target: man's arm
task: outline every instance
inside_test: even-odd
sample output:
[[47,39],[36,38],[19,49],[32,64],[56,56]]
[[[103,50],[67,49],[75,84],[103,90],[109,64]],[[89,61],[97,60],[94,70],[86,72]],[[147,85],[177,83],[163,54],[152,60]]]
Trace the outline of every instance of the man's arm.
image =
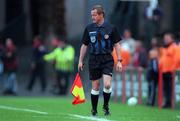
[[55,60],[57,51],[55,48],[55,50],[49,53],[44,55],[43,58],[45,61],[50,61]]
[[87,51],[88,46],[84,44],[82,44],[80,51],[80,55],[79,59],[78,70],[81,70],[79,71],[83,70],[83,60],[85,55]]
[[120,49],[120,43],[119,42],[114,45],[116,51],[117,57],[118,61],[119,60],[123,59],[121,58]]
[[122,60],[120,52],[120,43],[118,41],[114,46],[116,51],[118,62],[116,66],[116,70],[119,71],[123,70],[122,69],[122,63],[121,62]]

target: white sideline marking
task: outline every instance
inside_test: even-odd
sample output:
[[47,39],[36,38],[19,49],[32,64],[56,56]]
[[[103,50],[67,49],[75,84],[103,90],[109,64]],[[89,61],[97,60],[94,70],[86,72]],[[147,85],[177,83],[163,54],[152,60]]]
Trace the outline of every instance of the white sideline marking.
[[47,115],[49,113],[45,112],[44,112],[36,110],[29,109],[23,108],[9,107],[11,106],[0,105],[0,109],[12,110],[19,111],[30,112],[40,114]]
[[110,120],[102,118],[93,117],[89,116],[85,116],[74,114],[69,114],[69,116],[75,117],[80,119],[84,119],[94,121],[113,121],[115,120]]
[[[0,109],[11,110],[17,111],[32,112],[33,113],[46,115],[49,113],[45,112],[44,112],[36,110],[29,109],[23,108],[18,108],[9,106],[1,105],[0,104]],[[85,116],[74,114],[67,114],[70,116],[73,118],[73,117],[76,118],[89,120],[94,121],[113,121],[115,120],[110,120],[103,118],[93,117],[89,116]],[[39,117],[37,116],[32,116],[35,117]],[[177,118],[180,118],[178,115]],[[65,113],[64,115],[66,115]]]
[[135,2],[150,2],[152,0],[118,0],[120,1],[124,1]]

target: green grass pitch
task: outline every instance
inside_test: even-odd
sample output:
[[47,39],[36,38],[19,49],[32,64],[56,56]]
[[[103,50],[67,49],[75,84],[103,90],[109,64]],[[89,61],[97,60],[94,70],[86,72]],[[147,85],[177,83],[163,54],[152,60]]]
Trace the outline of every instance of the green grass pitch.
[[73,106],[71,103],[72,99],[69,98],[41,97],[0,97],[0,121],[180,121],[180,111],[178,110],[164,109],[153,108],[144,106],[129,106],[125,104],[111,102],[110,106],[111,112],[111,116],[107,117],[106,118],[103,114],[102,107],[102,103],[101,99],[99,102],[98,109],[98,117],[95,118],[90,115],[90,112],[91,106],[89,101],[83,104]]

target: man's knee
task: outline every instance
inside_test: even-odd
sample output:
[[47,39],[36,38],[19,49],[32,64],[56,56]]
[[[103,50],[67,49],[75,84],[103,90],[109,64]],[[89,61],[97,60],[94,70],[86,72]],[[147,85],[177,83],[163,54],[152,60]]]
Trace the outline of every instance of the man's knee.
[[109,83],[105,83],[104,86],[104,88],[108,89],[112,88],[111,87],[110,81]]
[[92,89],[98,91],[99,91],[99,89],[100,85],[99,80],[95,80],[97,81],[92,81]]
[[108,75],[103,75],[104,87],[106,89],[110,89],[111,87],[111,81],[112,77]]
[[93,85],[92,88],[93,90],[98,91],[99,91],[99,85],[97,84],[98,85]]

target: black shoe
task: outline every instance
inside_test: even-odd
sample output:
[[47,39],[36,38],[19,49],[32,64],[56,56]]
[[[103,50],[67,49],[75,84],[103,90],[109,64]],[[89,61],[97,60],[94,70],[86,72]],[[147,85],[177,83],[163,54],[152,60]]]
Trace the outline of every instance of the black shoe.
[[107,106],[103,106],[104,115],[106,116],[110,116],[111,114],[110,115],[108,104]]
[[17,93],[10,90],[5,90],[3,93],[3,95],[13,96],[17,96]]
[[92,110],[94,109],[91,110],[92,116],[97,116],[97,110]]
[[3,90],[3,95],[10,95],[11,93],[12,92],[8,89],[4,91]]

